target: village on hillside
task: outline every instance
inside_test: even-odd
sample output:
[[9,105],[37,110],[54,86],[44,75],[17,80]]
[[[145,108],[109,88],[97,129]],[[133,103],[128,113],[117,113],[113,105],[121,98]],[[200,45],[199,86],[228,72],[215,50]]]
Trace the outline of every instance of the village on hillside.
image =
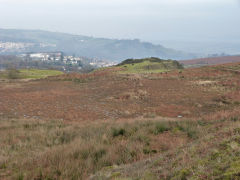
[[115,65],[115,63],[107,61],[108,60],[91,59],[83,57],[77,57],[73,55],[71,56],[64,55],[64,53],[62,52],[42,52],[38,53],[27,53],[19,55],[19,57],[23,58],[25,60],[31,61],[35,61],[54,62],[61,62],[67,65],[76,66],[81,66],[83,62],[87,60],[91,66],[98,67],[107,67]]

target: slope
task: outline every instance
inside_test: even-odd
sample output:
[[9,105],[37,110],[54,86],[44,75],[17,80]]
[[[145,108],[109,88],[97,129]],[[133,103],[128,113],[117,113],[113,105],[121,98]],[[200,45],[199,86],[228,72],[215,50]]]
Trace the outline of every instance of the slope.
[[213,65],[229,63],[240,62],[240,56],[225,56],[221,57],[217,57],[205,58],[198,59],[186,60],[179,62],[182,64],[186,67],[196,67],[209,65]]
[[160,45],[156,45],[146,42],[142,42],[138,39],[132,40],[124,40],[101,38],[97,38],[85,36],[77,35],[73,35],[64,33],[52,32],[36,30],[18,30],[0,29],[0,42],[6,42],[25,43],[24,47],[19,49],[5,49],[7,48],[0,49],[0,54],[7,54],[11,53],[13,54],[27,52],[32,51],[36,52],[43,51],[62,51],[68,55],[72,55],[83,56],[92,58],[107,59],[117,61],[119,61],[123,59],[132,58],[151,57],[149,56],[159,57],[167,59],[169,58],[176,59],[187,59],[195,57],[194,55],[178,51],[172,49],[166,48]]

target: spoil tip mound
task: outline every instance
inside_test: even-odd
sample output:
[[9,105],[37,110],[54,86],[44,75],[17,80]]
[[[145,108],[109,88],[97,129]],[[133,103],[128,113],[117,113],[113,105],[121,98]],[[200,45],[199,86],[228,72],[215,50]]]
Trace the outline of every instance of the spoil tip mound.
[[117,65],[117,67],[121,67],[123,71],[123,72],[132,73],[155,73],[162,72],[179,69],[183,69],[183,67],[178,61],[170,60],[165,60],[157,58],[151,57],[152,58],[136,59],[128,59]]

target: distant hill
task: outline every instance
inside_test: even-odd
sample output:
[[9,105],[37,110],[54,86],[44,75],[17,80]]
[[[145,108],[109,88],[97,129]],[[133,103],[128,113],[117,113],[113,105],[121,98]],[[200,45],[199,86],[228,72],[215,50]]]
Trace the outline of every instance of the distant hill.
[[124,59],[132,58],[153,57],[151,56],[167,59],[188,59],[195,58],[195,55],[178,51],[172,49],[166,48],[160,45],[156,45],[146,42],[142,42],[138,39],[132,40],[121,40],[115,39],[97,38],[85,36],[77,35],[73,35],[64,33],[52,32],[37,30],[26,30],[0,29],[0,54],[17,54],[27,52],[40,52],[61,51],[68,55],[84,56],[91,58],[105,59],[114,61],[119,62]]
[[152,57],[151,58],[137,59],[128,59],[117,65],[118,68],[119,66],[122,70],[122,72],[131,73],[150,73],[159,72],[163,72],[176,69],[183,69],[183,67],[178,61],[170,60],[163,60],[158,58]]
[[206,58],[196,59],[180,61],[180,63],[187,67],[196,67],[209,65],[213,65],[229,63],[240,62],[240,56],[224,56],[222,57],[216,57]]

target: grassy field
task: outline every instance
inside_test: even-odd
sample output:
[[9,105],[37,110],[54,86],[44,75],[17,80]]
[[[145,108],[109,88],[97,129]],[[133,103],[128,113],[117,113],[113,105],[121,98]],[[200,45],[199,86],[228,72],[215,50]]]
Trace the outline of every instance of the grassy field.
[[49,76],[54,76],[63,74],[63,72],[55,70],[49,70],[31,69],[22,69],[18,70],[13,69],[9,70],[8,70],[0,72],[0,78],[7,79],[38,79],[45,78]]
[[[240,169],[239,165],[240,157],[240,75],[240,64],[232,64],[170,71],[166,73],[137,73],[122,74],[108,69],[87,74],[65,74],[58,76],[54,76],[32,81],[0,81],[0,179],[7,180],[13,179],[22,180],[62,180],[69,179],[76,180],[80,179],[101,180],[153,180],[157,179],[174,180],[203,180],[208,179],[225,180],[239,179]],[[122,67],[117,67],[120,72]]]
[[35,79],[45,78],[49,76],[54,76],[63,74],[63,72],[55,70],[47,70],[31,69],[21,69],[20,72],[21,76],[26,79],[26,78]]

